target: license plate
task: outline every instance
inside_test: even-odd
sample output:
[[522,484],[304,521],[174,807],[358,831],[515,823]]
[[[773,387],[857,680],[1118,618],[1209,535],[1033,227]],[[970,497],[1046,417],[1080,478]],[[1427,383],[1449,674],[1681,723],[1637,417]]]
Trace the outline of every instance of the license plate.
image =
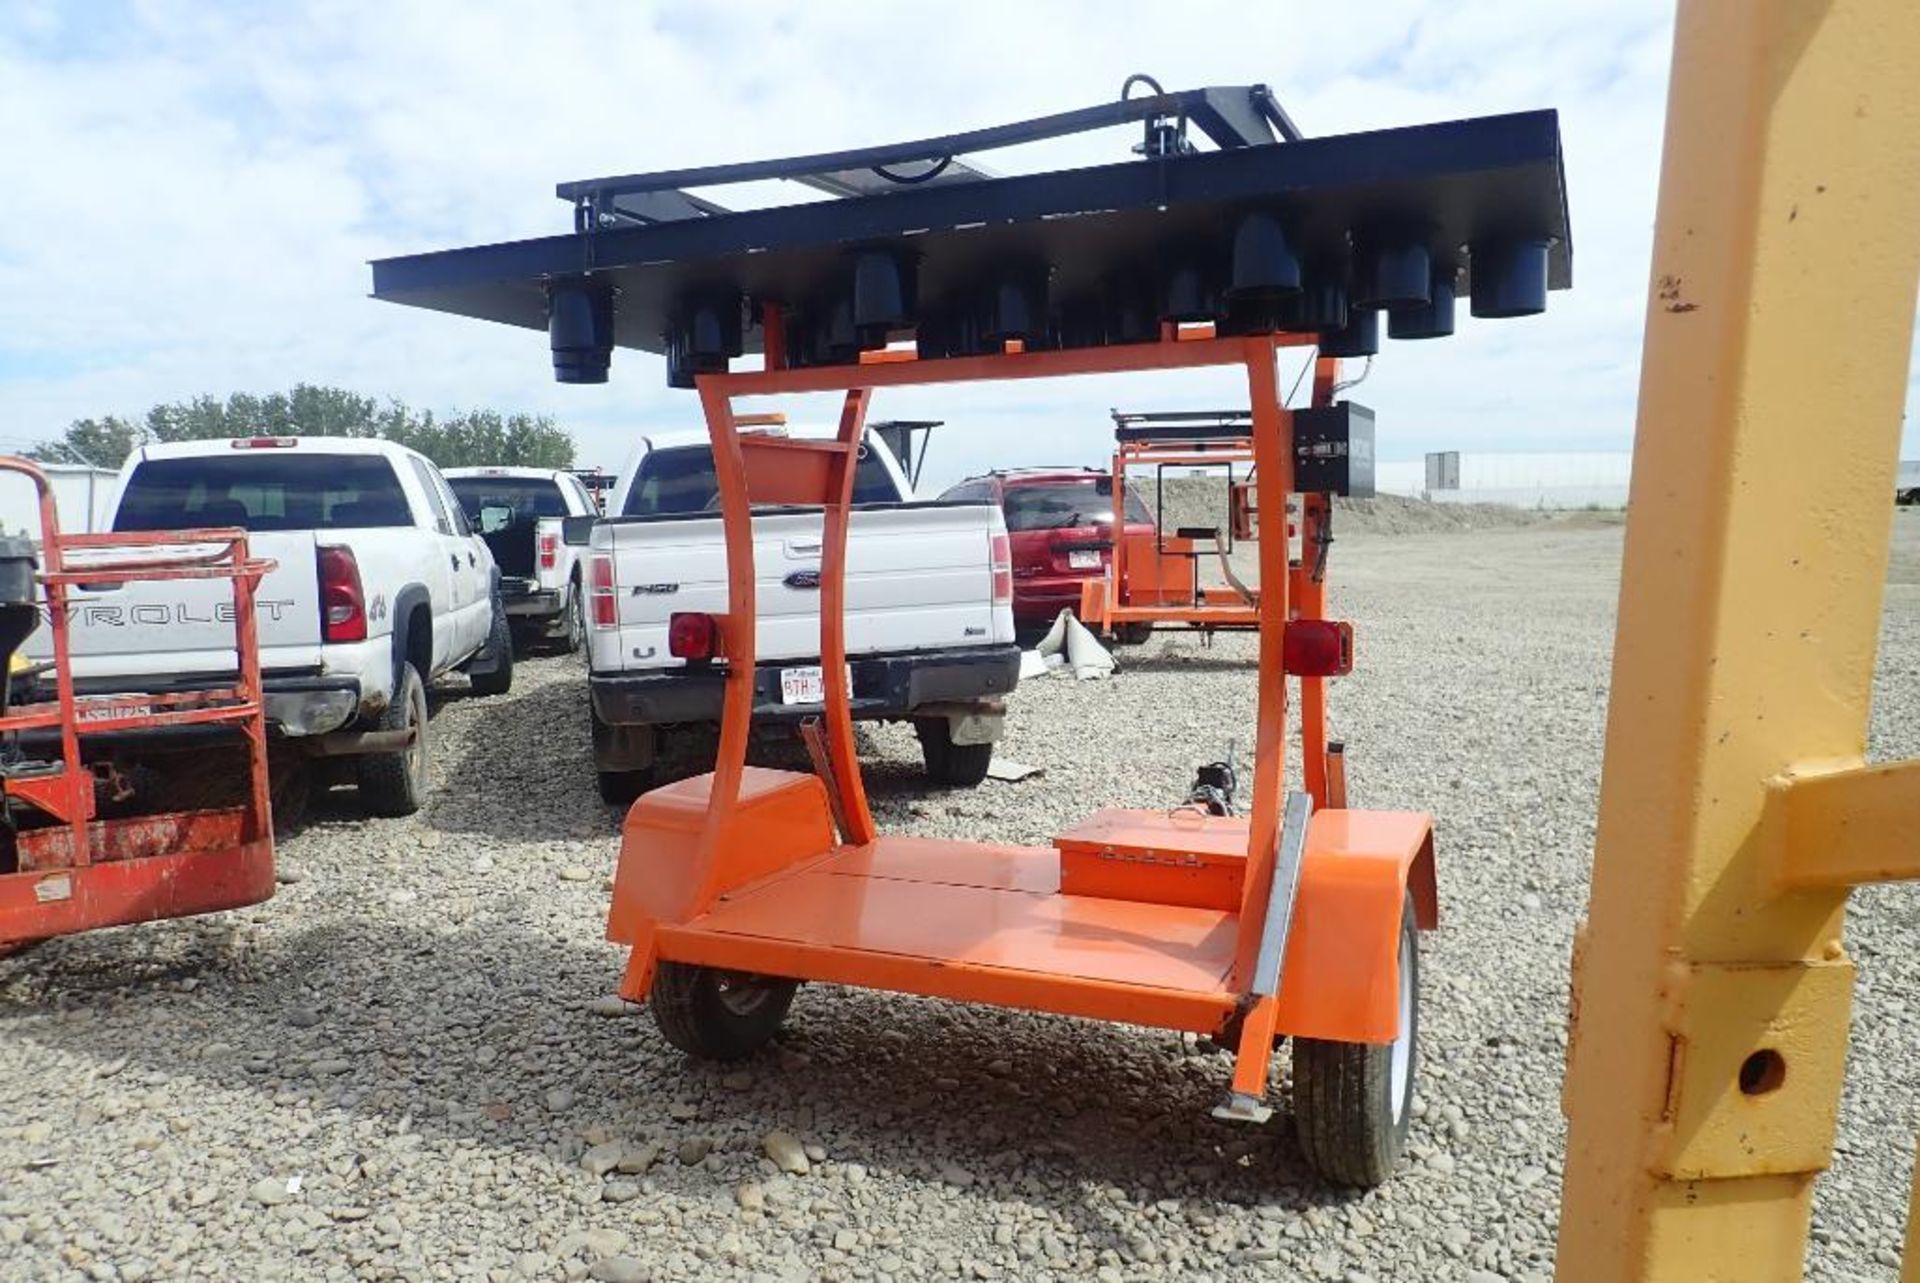
[[1071,550],[1068,554],[1068,564],[1070,569],[1096,569],[1101,565],[1098,550]]
[[[824,686],[823,671],[820,665],[782,669],[780,674],[781,702],[786,705],[801,704],[824,704]],[[850,668],[845,671],[845,680],[849,697],[852,692]]]
[[112,721],[130,717],[142,717],[152,715],[151,703],[136,702],[107,705],[89,705],[78,708],[76,720],[81,723],[88,723]]

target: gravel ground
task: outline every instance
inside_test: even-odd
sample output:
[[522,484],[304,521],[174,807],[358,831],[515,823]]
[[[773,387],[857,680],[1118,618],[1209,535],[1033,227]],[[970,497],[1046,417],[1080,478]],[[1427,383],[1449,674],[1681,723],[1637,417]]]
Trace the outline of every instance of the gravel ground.
[[[1357,802],[1432,807],[1438,818],[1444,923],[1424,963],[1424,1057],[1412,1161],[1385,1189],[1359,1196],[1311,1180],[1283,1123],[1247,1131],[1209,1120],[1230,1065],[1177,1035],[814,987],[801,992],[783,1045],[738,1070],[689,1063],[610,997],[621,957],[600,938],[617,841],[616,817],[594,799],[579,665],[558,658],[526,664],[510,697],[484,701],[448,691],[434,723],[439,780],[431,809],[409,821],[362,821],[343,793],[280,850],[286,883],[272,902],[247,912],[62,940],[0,967],[0,1277],[125,1279],[1265,1278],[1520,1281],[1550,1274],[1564,1130],[1558,1111],[1569,941],[1583,902],[1594,813],[1619,530],[1561,521],[1515,530],[1347,537],[1336,552],[1336,603],[1360,628],[1362,669],[1332,697]],[[886,727],[867,737],[877,811],[896,830],[1038,842],[1097,804],[1163,805],[1251,722],[1250,638],[1177,638],[1125,653],[1126,672],[1108,684],[1043,680],[1018,693],[1005,752],[1047,768],[1043,779],[949,794],[923,791],[912,735]],[[1889,887],[1860,896],[1850,939],[1862,966],[1840,1152],[1819,1193],[1810,1278],[1893,1280],[1916,1117],[1916,891]],[[1920,514],[1904,513],[1889,603],[1873,749],[1884,758],[1920,749]]]

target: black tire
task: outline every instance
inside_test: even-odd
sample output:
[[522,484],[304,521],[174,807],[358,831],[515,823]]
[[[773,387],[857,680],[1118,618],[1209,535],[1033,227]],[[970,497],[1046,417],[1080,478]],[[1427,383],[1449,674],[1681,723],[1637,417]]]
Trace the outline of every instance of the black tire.
[[655,772],[651,769],[622,771],[597,771],[597,782],[599,794],[605,804],[626,807],[654,785]]
[[746,1058],[777,1035],[790,1006],[798,983],[792,980],[746,975],[703,966],[663,961],[658,963],[648,1002],[659,1030],[674,1047],[701,1059],[728,1061]]
[[278,754],[269,754],[269,791],[273,830],[276,835],[287,835],[298,829],[308,814],[315,789],[315,771],[312,759],[294,749]]
[[584,648],[586,637],[586,628],[583,599],[579,581],[576,577],[569,585],[567,598],[563,610],[564,633],[554,646],[558,654],[577,654]]
[[1404,904],[1400,941],[1402,1010],[1406,1017],[1403,1071],[1396,1076],[1395,1062],[1402,1043],[1384,1046],[1298,1038],[1293,1045],[1293,1107],[1297,1137],[1309,1167],[1331,1184],[1370,1188],[1380,1185],[1393,1173],[1403,1154],[1411,1122],[1411,1106],[1419,1058],[1418,990],[1419,986],[1418,938],[1411,897]]
[[952,741],[950,723],[944,718],[915,719],[914,726],[922,747],[926,773],[933,784],[950,787],[976,787],[986,778],[994,747],[993,743],[956,744]]
[[1112,635],[1116,645],[1135,646],[1143,644],[1151,638],[1155,625],[1150,621],[1136,621],[1115,626]]
[[414,729],[414,744],[397,752],[364,754],[355,761],[362,808],[374,816],[397,817],[414,814],[422,806],[428,786],[430,753],[425,685],[419,672],[410,661],[402,664],[399,688],[373,728],[380,731]]
[[497,658],[497,666],[490,672],[470,674],[471,687],[476,695],[485,696],[503,695],[510,691],[513,677],[514,649],[511,628],[505,612],[496,599],[490,633],[486,646],[487,652]]
[[[659,773],[656,756],[653,764],[641,768],[597,769],[598,792],[605,803],[625,808],[641,794],[655,785]],[[612,727],[603,722],[590,704],[589,710],[596,763],[603,762],[612,756],[617,760],[626,760],[627,754],[618,742],[623,734],[632,735],[631,729]],[[649,728],[642,733],[658,735]]]

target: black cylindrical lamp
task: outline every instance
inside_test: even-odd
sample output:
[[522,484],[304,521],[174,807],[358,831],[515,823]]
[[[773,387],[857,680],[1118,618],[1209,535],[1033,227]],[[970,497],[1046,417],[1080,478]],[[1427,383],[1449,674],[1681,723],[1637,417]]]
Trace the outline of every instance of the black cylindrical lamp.
[[1480,318],[1503,319],[1537,314],[1545,310],[1548,285],[1548,264],[1550,241],[1544,238],[1515,238],[1475,242],[1470,249],[1471,314]]
[[557,382],[571,384],[594,384],[607,382],[614,339],[614,291],[608,283],[589,276],[552,281],[547,292],[547,315],[554,373]]

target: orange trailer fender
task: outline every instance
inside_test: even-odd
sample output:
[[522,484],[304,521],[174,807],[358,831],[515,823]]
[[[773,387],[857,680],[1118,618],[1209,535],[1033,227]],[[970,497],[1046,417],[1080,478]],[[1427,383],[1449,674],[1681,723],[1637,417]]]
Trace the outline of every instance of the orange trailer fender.
[[633,947],[619,993],[630,1001],[645,1001],[652,983],[656,925],[682,923],[709,909],[718,896],[832,851],[836,839],[825,788],[818,776],[749,766],[744,769],[737,799],[710,842],[704,840],[715,775],[703,774],[649,791],[633,804],[624,823],[607,930],[608,939]]
[[1438,902],[1431,816],[1409,812],[1324,810],[1312,817],[1277,1002],[1276,1030],[1285,1035],[1343,1042],[1389,1043],[1398,1035],[1399,943],[1403,911],[1410,894],[1417,926],[1426,931],[1438,926]]

